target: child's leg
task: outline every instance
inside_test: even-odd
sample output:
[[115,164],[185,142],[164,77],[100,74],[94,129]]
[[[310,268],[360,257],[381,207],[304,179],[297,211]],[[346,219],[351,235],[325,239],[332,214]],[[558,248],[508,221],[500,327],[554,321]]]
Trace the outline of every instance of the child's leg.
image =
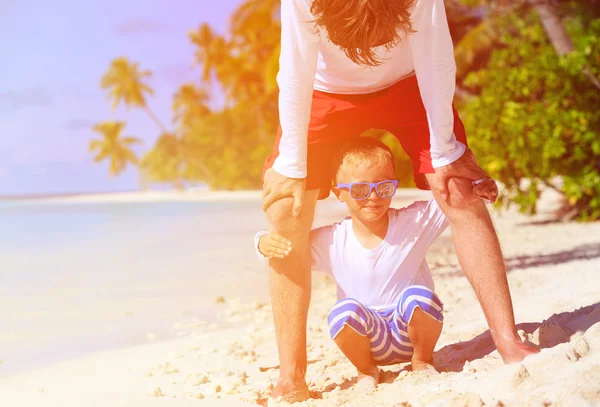
[[443,318],[442,312],[443,306],[436,294],[427,287],[414,285],[408,287],[402,292],[397,311],[403,321],[407,326],[406,330],[409,338],[413,346],[413,354],[411,360],[413,370],[423,370],[430,369],[433,364],[433,353],[437,342],[441,333]]
[[353,299],[344,299],[335,304],[328,317],[329,328],[331,336],[343,353],[358,370],[358,381],[363,387],[372,388],[379,382],[379,371],[376,362],[372,357],[370,348],[371,344],[369,336],[373,329],[376,316],[374,312]]
[[414,351],[411,361],[413,370],[424,370],[429,368],[429,365],[433,365],[433,352],[442,330],[442,323],[434,319],[428,314],[422,311],[421,308],[416,308],[407,329],[408,335],[413,345]]

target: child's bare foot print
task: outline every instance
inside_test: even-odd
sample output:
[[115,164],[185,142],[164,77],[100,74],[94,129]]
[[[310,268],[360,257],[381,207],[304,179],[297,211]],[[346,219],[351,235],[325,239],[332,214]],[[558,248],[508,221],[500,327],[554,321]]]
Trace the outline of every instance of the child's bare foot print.
[[375,390],[380,380],[380,373],[378,368],[375,368],[373,371],[368,373],[358,372],[357,382],[354,387],[354,391],[358,393],[368,393]]

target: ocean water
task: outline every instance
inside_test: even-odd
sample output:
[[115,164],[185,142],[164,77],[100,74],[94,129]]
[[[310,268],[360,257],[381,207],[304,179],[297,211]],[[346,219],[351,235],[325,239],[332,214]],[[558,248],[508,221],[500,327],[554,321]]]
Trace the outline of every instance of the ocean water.
[[[217,315],[227,307],[214,301],[218,296],[243,302],[268,301],[268,267],[255,256],[253,238],[257,231],[269,229],[259,198],[242,200],[161,202],[68,203],[64,202],[0,201],[0,362],[0,377],[103,350],[147,343],[149,333],[158,340],[169,339],[183,333],[174,327],[177,322],[206,321],[224,327]],[[317,204],[314,228],[337,221],[348,215],[345,207],[333,198]],[[417,199],[430,199],[423,191],[399,190],[392,206],[405,206]]]
[[238,298],[242,301],[268,300],[268,277],[265,266],[254,256],[253,237],[256,232],[267,228],[267,222],[258,201],[229,201],[118,203],[37,203],[0,202],[0,361],[0,376],[101,350],[144,343],[149,333],[156,335],[157,340],[174,337],[174,322],[193,320],[218,322],[217,314],[225,307],[215,303],[215,297]]

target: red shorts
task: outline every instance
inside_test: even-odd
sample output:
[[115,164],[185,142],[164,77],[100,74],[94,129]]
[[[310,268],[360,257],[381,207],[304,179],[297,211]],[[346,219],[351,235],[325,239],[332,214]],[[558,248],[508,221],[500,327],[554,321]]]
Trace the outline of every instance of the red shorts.
[[[430,189],[424,174],[434,173],[430,152],[430,133],[425,109],[421,99],[416,77],[412,76],[382,90],[368,94],[350,95],[333,94],[315,90],[312,99],[311,114],[308,131],[307,167],[306,190],[320,189],[319,199],[328,198],[333,176],[332,161],[339,149],[351,138],[358,137],[367,130],[374,128],[387,130],[397,138],[412,161],[415,183],[418,188],[426,190]],[[454,133],[457,140],[467,145],[465,129],[454,106]],[[280,127],[272,153],[265,161],[263,173],[272,166],[278,155],[278,149],[282,132]]]

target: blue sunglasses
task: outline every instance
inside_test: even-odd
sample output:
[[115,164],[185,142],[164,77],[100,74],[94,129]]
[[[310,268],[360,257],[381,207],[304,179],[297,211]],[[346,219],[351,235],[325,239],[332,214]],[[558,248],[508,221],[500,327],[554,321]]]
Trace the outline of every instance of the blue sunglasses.
[[364,200],[369,198],[373,190],[375,190],[377,196],[383,199],[392,197],[396,192],[398,184],[398,180],[385,180],[376,183],[360,182],[345,184],[337,184],[336,188],[344,188],[348,189],[352,198],[356,200]]

